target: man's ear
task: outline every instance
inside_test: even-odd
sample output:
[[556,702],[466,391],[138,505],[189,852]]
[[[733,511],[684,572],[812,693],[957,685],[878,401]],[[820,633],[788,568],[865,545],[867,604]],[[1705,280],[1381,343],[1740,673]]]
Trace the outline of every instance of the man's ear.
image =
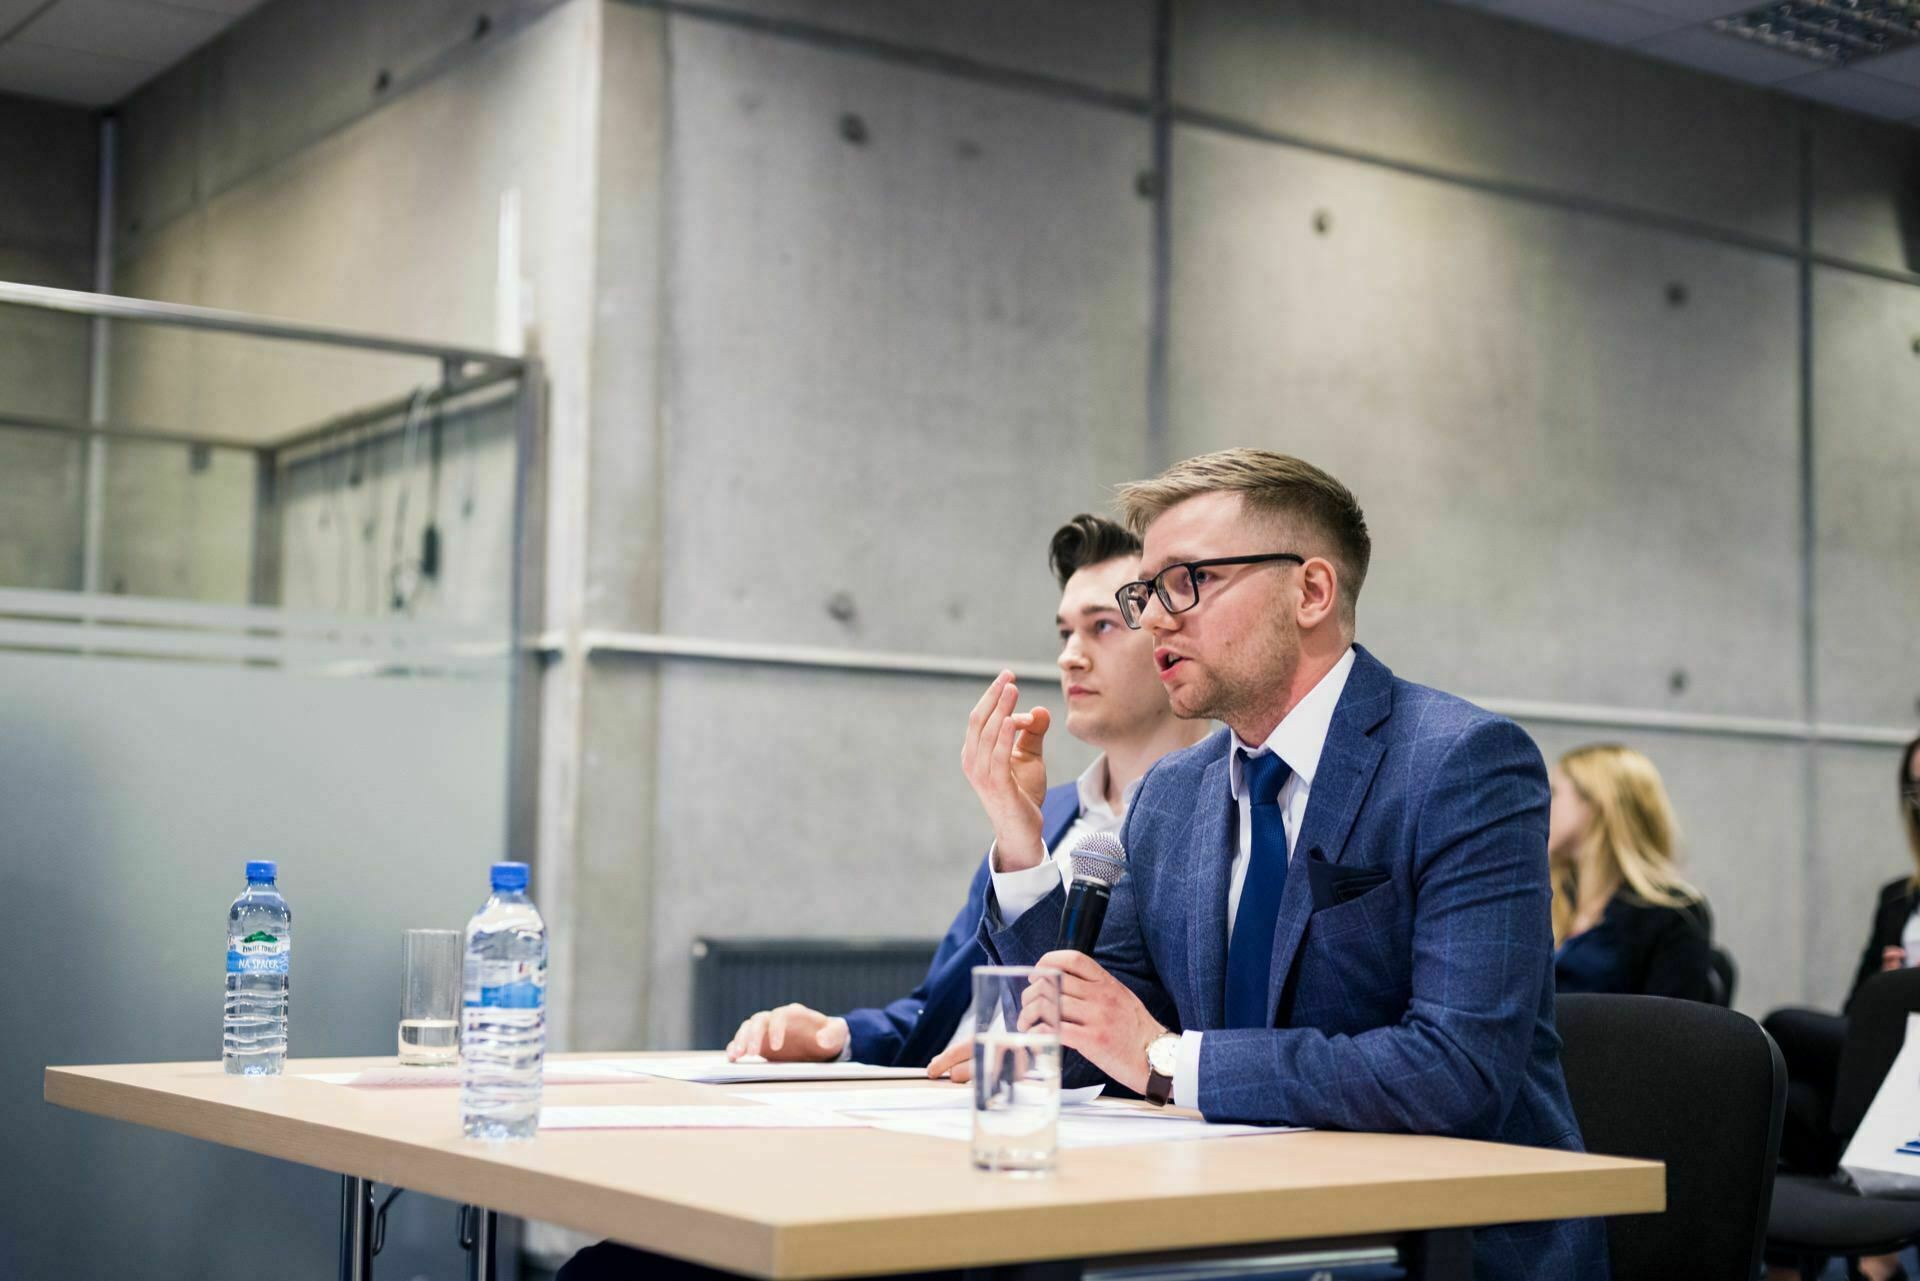
[[1325,557],[1311,557],[1301,567],[1299,575],[1301,591],[1297,612],[1297,622],[1303,630],[1315,628],[1337,617],[1339,608],[1339,583],[1337,568]]

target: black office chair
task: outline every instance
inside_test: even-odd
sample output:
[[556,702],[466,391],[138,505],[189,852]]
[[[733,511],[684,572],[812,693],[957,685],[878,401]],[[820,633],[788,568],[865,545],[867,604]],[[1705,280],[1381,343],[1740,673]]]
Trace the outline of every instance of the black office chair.
[[1734,959],[1728,951],[1718,945],[1712,945],[1710,956],[1709,987],[1709,999],[1711,1003],[1722,1008],[1730,1008],[1736,991],[1738,972]]
[[[1815,1276],[1833,1256],[1847,1259],[1849,1277],[1859,1277],[1857,1262],[1861,1256],[1894,1254],[1920,1243],[1920,1201],[1863,1196],[1840,1176],[1783,1172],[1776,1181],[1767,1233],[1767,1257],[1771,1262],[1798,1266],[1805,1277]],[[1853,1136],[1904,1042],[1908,1014],[1920,1011],[1920,968],[1876,974],[1862,986],[1851,1008],[1835,1086],[1831,1124],[1838,1151]]]
[[1618,1281],[1678,1277],[1751,1281],[1758,1272],[1781,1130],[1786,1084],[1785,1066],[1770,1037],[1749,1017],[1702,1003],[1650,996],[1571,994],[1557,997],[1557,1024],[1564,1043],[1562,1059],[1570,1095],[1589,1153],[1661,1160],[1667,1167],[1667,1209],[1663,1215],[1614,1216],[1606,1221],[1613,1276]]

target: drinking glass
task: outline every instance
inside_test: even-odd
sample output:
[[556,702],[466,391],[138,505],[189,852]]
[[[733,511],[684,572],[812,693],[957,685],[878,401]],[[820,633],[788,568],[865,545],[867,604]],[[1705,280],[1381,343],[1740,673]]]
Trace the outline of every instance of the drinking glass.
[[976,1168],[1030,1175],[1049,1172],[1055,1165],[1060,1097],[1061,1057],[1059,1017],[1060,971],[1035,967],[977,967],[972,971],[976,1022],[974,1044],[972,1155]]
[[423,1066],[452,1064],[458,1060],[458,1008],[460,989],[462,934],[456,930],[414,929],[404,931],[402,946],[403,978],[403,1003],[398,1035],[400,1064]]

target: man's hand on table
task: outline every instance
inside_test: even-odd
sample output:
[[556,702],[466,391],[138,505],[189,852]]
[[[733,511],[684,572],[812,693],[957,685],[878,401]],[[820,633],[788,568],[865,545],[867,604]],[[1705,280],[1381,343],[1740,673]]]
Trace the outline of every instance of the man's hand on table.
[[837,1060],[850,1041],[850,1031],[846,1019],[826,1015],[794,1002],[774,1010],[758,1012],[744,1021],[726,1048],[727,1060],[736,1061],[745,1057],[760,1056],[771,1062],[828,1062]]

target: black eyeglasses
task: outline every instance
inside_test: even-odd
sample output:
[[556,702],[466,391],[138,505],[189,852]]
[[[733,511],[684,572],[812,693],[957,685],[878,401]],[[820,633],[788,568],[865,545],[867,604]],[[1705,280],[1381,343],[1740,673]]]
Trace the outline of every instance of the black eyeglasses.
[[1253,564],[1280,561],[1304,564],[1305,558],[1295,553],[1273,553],[1247,556],[1214,558],[1168,565],[1149,580],[1136,581],[1123,585],[1115,595],[1123,619],[1129,628],[1138,630],[1149,599],[1156,596],[1169,614],[1192,610],[1198,604],[1202,571],[1213,566]]

